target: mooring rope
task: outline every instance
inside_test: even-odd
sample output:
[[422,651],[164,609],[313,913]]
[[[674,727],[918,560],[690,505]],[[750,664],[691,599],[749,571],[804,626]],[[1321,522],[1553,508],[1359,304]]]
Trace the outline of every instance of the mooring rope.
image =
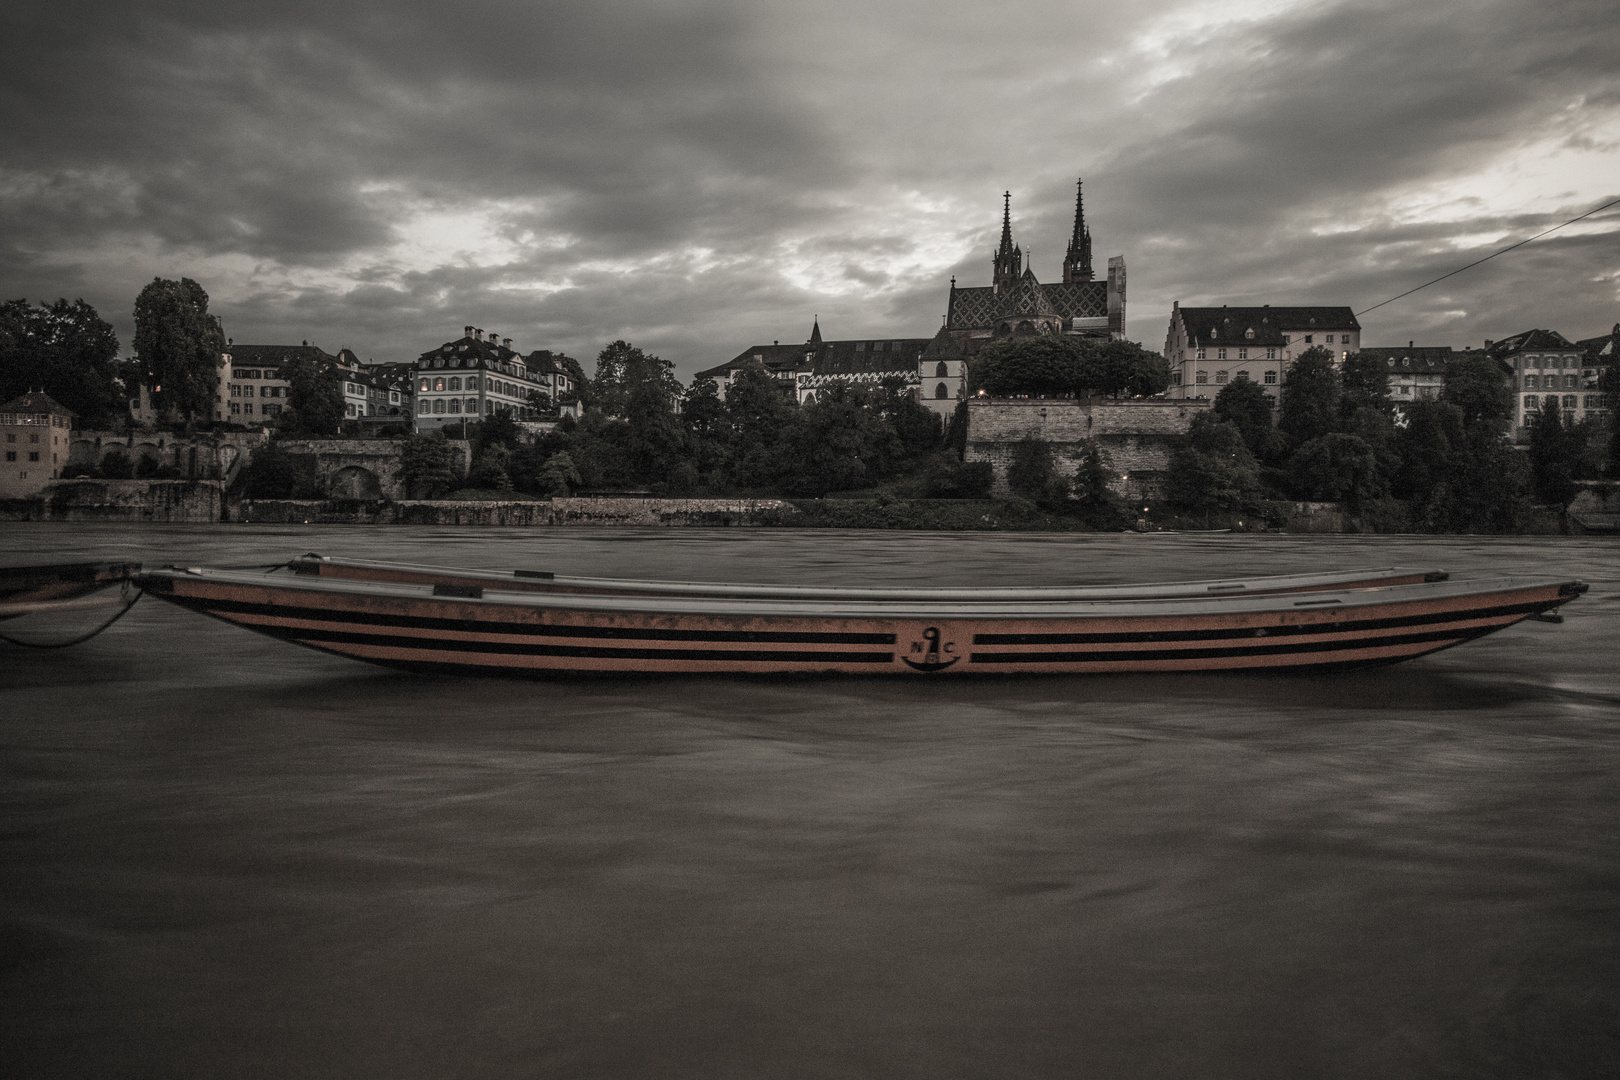
[[[70,647],[87,641],[104,631],[128,613],[144,594],[137,587],[132,598],[110,618],[92,630],[78,637],[66,641],[54,643],[37,643],[15,638],[0,631],[0,641],[26,648],[46,650]],[[130,584],[126,582],[124,587],[128,588]]]

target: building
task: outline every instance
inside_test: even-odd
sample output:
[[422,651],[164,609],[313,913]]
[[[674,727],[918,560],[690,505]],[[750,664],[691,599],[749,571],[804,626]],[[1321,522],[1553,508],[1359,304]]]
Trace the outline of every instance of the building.
[[722,399],[743,369],[758,368],[780,381],[798,404],[810,403],[836,385],[878,385],[896,380],[923,406],[948,417],[964,397],[968,362],[986,343],[1019,336],[1061,335],[1123,338],[1125,327],[1125,266],[1123,256],[1110,258],[1107,281],[1096,281],[1092,266],[1092,237],[1084,218],[1083,187],[1077,194],[1075,219],[1059,283],[1041,284],[1024,264],[1024,253],[1012,238],[1009,192],[1004,195],[1002,239],[992,258],[992,284],[980,287],[959,287],[952,277],[943,327],[931,338],[823,340],[817,319],[804,343],[753,345],[725,363],[698,373],[696,377],[716,379]]
[[42,392],[33,391],[0,405],[0,442],[4,455],[3,466],[0,470],[0,497],[15,498],[37,495],[49,483],[59,477],[62,468],[68,461],[72,412]]
[[1084,219],[1083,184],[1077,183],[1077,200],[1073,228],[1066,252],[1061,283],[1041,284],[1024,262],[1022,247],[1013,241],[1010,211],[1010,192],[1004,194],[1003,226],[998,247],[992,258],[992,282],[989,286],[959,287],[952,277],[945,324],[971,357],[978,350],[971,344],[977,340],[1043,334],[1069,334],[1125,338],[1126,273],[1124,256],[1109,258],[1106,281],[1096,281],[1092,265],[1092,238]]
[[1383,359],[1388,369],[1388,382],[1390,398],[1397,411],[1397,421],[1403,406],[1417,400],[1438,399],[1443,388],[1445,367],[1455,354],[1451,346],[1433,346],[1417,347],[1413,341],[1406,347],[1364,347],[1358,350],[1361,354],[1376,356]]
[[1609,334],[1577,341],[1586,354],[1583,364],[1582,375],[1581,406],[1587,418],[1606,427],[1612,424],[1613,418],[1611,407],[1604,394],[1596,389],[1605,369],[1611,367],[1620,355],[1620,324],[1616,324]]
[[218,364],[218,379],[216,392],[215,419],[253,426],[262,424],[275,425],[288,403],[289,382],[283,377],[283,367],[297,359],[309,359],[328,366],[336,366],[337,358],[306,342],[299,346],[265,345],[236,346],[230,341]]
[[1586,348],[1555,331],[1531,329],[1501,340],[1485,342],[1485,353],[1500,363],[1505,377],[1510,379],[1515,389],[1513,436],[1517,441],[1526,437],[1526,427],[1536,418],[1546,401],[1556,399],[1564,417],[1577,420],[1587,419],[1589,410],[1606,413],[1598,386],[1599,366]]
[[1211,398],[1228,382],[1244,380],[1259,382],[1275,397],[1289,363],[1309,348],[1322,347],[1331,351],[1337,363],[1359,348],[1360,327],[1350,307],[1333,306],[1181,307],[1177,301],[1173,306],[1164,352],[1170,367],[1171,381],[1167,396],[1178,398]]
[[551,352],[540,350],[524,357],[511,348],[511,338],[501,339],[469,325],[464,328],[464,336],[420,355],[415,365],[415,429],[420,432],[504,412],[533,427],[544,427],[550,415],[544,405],[563,414],[578,416],[577,391],[572,376],[554,360]]

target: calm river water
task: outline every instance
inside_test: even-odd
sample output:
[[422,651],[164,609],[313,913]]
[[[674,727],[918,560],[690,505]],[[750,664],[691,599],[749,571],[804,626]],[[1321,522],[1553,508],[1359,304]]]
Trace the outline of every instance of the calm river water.
[[0,557],[10,563],[114,556],[161,563],[268,564],[304,552],[652,577],[861,583],[1127,581],[1401,564],[1582,578],[1594,586],[1559,626],[1533,623],[1399,667],[1332,677],[1121,677],[1085,679],[540,682],[412,677],[302,650],[148,600],[97,640],[55,653],[0,649],[0,1042],[9,1075],[37,1077],[613,1077],[707,1078],[1182,1077],[1572,1077],[1620,1075],[1620,549],[1614,540],[1168,535],[1087,536],[718,530],[571,530],[3,525]]

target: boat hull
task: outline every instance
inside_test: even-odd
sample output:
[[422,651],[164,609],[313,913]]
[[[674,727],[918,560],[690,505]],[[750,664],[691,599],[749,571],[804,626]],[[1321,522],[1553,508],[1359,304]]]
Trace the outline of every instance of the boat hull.
[[1574,582],[1499,582],[1486,587],[1420,585],[1298,599],[1046,605],[1038,614],[992,605],[942,605],[931,611],[884,604],[841,613],[834,604],[733,602],[731,611],[696,602],[656,602],[631,598],[539,597],[519,593],[448,596],[420,586],[349,584],[200,571],[161,571],[138,579],[151,595],[272,637],[364,661],[421,671],[513,675],[819,674],[933,676],[1211,671],[1300,671],[1388,664],[1444,649],[1555,609],[1586,588]]

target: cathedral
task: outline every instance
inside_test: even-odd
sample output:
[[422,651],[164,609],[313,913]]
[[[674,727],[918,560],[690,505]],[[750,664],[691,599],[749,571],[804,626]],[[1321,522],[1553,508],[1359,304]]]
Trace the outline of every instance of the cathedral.
[[898,377],[922,405],[948,416],[964,396],[967,364],[981,347],[997,339],[1041,335],[1064,335],[1123,338],[1125,333],[1125,258],[1108,258],[1106,280],[1097,281],[1092,264],[1092,238],[1084,216],[1083,187],[1077,184],[1076,211],[1060,283],[1041,284],[1026,264],[1023,249],[1013,241],[1010,193],[1005,193],[1000,243],[992,258],[991,285],[960,288],[952,277],[943,325],[932,338],[865,340],[824,340],[817,320],[808,339],[801,344],[753,345],[726,363],[698,373],[697,378],[715,378],[722,397],[741,369],[757,366],[781,381],[799,404],[813,403],[824,389],[836,384],[875,385]]

